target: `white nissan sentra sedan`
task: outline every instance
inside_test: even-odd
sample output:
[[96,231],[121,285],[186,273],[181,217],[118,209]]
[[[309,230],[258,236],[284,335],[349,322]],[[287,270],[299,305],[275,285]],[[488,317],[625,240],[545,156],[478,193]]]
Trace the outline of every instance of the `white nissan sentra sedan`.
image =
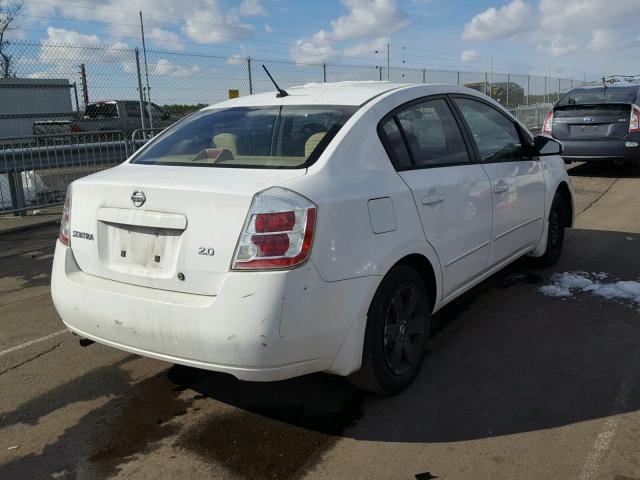
[[379,392],[396,392],[408,386],[418,373],[428,339],[430,317],[438,309],[517,258],[530,254],[543,265],[553,264],[560,256],[565,228],[573,225],[573,191],[561,157],[561,144],[548,137],[533,137],[497,103],[473,90],[451,85],[414,85],[379,82],[346,82],[309,85],[229,100],[206,108],[169,128],[119,166],[75,181],[68,191],[52,275],[52,297],[65,326],[83,338],[156,359],[226,373],[248,381],[273,381],[321,371],[349,377],[360,387]]

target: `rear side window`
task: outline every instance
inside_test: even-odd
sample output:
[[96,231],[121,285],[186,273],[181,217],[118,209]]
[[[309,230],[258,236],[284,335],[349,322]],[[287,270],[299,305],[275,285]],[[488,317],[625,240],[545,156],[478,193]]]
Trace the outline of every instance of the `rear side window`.
[[463,138],[451,111],[444,99],[433,99],[414,105],[397,114],[398,121],[403,131],[416,167],[421,167],[469,162],[469,158]]
[[399,128],[398,127],[396,118],[394,117],[385,122],[382,127],[386,140],[387,148],[391,150],[390,155],[395,165],[396,169],[402,170],[403,169],[411,168],[412,165],[410,157]]
[[445,99],[439,98],[414,104],[401,111],[384,123],[381,128],[386,141],[385,146],[389,155],[393,159],[397,169],[418,168],[429,167],[441,165],[451,165],[469,162],[470,158],[463,138],[452,112]]
[[481,102],[465,98],[454,98],[469,128],[480,153],[482,160],[487,162],[506,161],[523,157],[523,149],[519,134],[514,123],[507,117],[495,109]]
[[162,134],[137,156],[131,163],[169,165],[237,168],[298,168],[307,166],[316,159],[357,107],[312,105],[308,106],[287,106],[241,107],[203,111],[180,123]]

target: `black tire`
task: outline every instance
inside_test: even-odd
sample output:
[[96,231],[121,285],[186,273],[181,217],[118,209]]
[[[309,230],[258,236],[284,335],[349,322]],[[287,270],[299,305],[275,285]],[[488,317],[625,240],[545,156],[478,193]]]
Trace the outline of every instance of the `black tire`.
[[554,265],[558,260],[561,254],[564,240],[566,218],[565,207],[561,196],[557,191],[554,196],[549,216],[549,226],[547,236],[547,243],[545,253],[540,257],[534,259],[536,264],[541,267],[548,267]]
[[369,308],[363,350],[362,368],[350,376],[349,380],[358,388],[372,392],[389,394],[399,392],[411,384],[419,372],[429,336],[430,312],[429,301],[426,289],[419,274],[409,266],[399,265],[391,269],[380,284]]

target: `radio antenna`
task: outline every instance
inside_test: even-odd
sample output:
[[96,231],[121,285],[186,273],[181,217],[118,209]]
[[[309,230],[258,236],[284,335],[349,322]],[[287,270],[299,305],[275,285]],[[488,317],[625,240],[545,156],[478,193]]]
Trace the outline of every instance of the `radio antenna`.
[[280,88],[269,72],[264,64],[262,64],[262,67],[276,88],[278,92],[276,96],[278,98],[280,98],[285,97],[289,95],[284,89]]

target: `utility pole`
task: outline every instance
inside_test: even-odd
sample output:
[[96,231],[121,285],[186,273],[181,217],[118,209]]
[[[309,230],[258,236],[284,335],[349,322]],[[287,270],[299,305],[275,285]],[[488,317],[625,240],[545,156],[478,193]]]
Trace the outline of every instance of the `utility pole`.
[[82,87],[83,96],[85,111],[89,101],[88,90],[87,83],[85,67],[85,63],[81,64],[80,65],[80,76]]
[[146,128],[146,124],[144,114],[144,97],[140,67],[139,56],[139,49],[135,47],[135,56],[137,76],[138,83],[139,99],[139,105],[141,117],[141,127],[143,130]]
[[391,44],[387,43],[387,81],[390,81],[390,45]]
[[142,41],[143,48],[144,62],[146,82],[147,96],[147,111],[149,118],[149,124],[151,129],[153,129],[153,121],[151,113],[151,104],[150,89],[148,73],[148,69],[147,60],[145,39],[144,32],[143,18],[142,11],[139,10]]
[[489,95],[491,99],[492,97],[492,93],[493,73],[493,56],[491,56],[490,59],[490,69],[489,88]]

